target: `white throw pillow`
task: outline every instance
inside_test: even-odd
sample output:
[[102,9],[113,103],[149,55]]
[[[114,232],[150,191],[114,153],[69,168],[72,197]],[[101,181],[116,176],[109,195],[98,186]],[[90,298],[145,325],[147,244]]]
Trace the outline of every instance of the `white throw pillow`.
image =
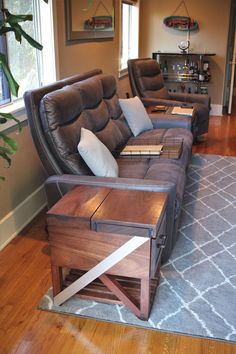
[[118,165],[115,159],[107,148],[91,131],[81,127],[81,136],[80,141],[77,147],[80,154],[83,159],[88,166],[91,170],[96,176],[111,177],[118,177]]
[[119,99],[119,102],[124,115],[133,134],[135,136],[146,130],[148,130],[153,129],[153,125],[147,113],[143,104],[140,99],[136,96],[137,97],[126,99]]

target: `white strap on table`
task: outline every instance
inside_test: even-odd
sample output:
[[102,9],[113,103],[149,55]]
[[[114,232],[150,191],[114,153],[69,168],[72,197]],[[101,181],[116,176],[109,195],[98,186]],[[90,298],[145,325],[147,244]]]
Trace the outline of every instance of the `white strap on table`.
[[143,237],[133,236],[129,241],[124,244],[119,248],[108,256],[94,267],[87,272],[82,276],[66,288],[54,297],[54,302],[56,305],[60,305],[86,286],[111,268],[139,247],[149,240],[149,238]]

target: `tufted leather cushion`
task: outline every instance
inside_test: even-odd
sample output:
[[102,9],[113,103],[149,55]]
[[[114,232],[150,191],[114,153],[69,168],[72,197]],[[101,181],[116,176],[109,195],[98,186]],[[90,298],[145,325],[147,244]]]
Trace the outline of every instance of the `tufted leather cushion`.
[[[112,152],[116,151],[122,147],[130,137],[131,133],[125,121],[118,103],[118,99],[116,93],[116,80],[110,75],[105,75],[103,82],[99,76],[93,77],[73,84],[47,94],[43,97],[40,103],[40,112],[42,119],[43,128],[45,132],[47,140],[59,164],[63,166],[63,170],[67,173],[82,174],[92,174],[92,173],[79,154],[77,150],[77,146],[80,140],[80,133],[81,127],[91,130],[106,147]],[[107,96],[107,101],[102,97]]]
[[91,128],[90,122],[86,122],[85,117],[82,111],[83,109],[81,97],[77,89],[72,85],[70,85],[45,95],[40,102],[40,113],[43,127],[48,143],[52,150],[58,162],[63,168],[67,172],[78,174],[91,173],[87,167],[83,162],[77,151],[77,145],[80,138],[80,128],[83,126],[89,129]]
[[106,103],[109,113],[110,117],[112,120],[114,124],[119,130],[123,138],[119,145],[117,145],[117,147],[125,145],[127,141],[130,137],[132,133],[122,112],[121,108],[119,104],[119,99],[117,94],[117,90],[116,81],[114,77],[114,76],[107,74],[102,74],[97,76],[101,81],[103,88],[103,98],[105,103]]

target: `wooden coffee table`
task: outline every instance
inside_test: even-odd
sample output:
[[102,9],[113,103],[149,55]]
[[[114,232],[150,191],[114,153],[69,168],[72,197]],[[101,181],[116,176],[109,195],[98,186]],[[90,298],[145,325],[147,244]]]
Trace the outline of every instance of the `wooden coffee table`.
[[[128,190],[124,190],[96,187],[79,186],[70,191],[47,212],[47,220],[51,258],[53,293],[55,304],[59,305],[76,294],[80,297],[115,303],[123,303],[140,319],[148,319],[152,303],[158,283],[161,255],[166,239],[166,213],[167,193],[162,193]],[[65,276],[64,269],[69,270]]]

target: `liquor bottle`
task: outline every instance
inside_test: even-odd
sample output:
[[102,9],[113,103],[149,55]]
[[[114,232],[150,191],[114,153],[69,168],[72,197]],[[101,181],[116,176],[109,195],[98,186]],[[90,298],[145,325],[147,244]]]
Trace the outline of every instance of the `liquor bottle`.
[[185,60],[183,67],[183,71],[184,77],[188,77],[189,73],[189,60]]
[[210,81],[211,80],[211,76],[210,67],[207,68],[206,77],[206,81]]
[[167,60],[164,61],[163,72],[163,77],[165,80],[168,79],[168,67]]
[[205,78],[205,81],[210,81],[211,77],[211,75],[209,65],[209,61],[204,61],[203,66],[203,70]]
[[190,80],[194,80],[194,65],[193,61],[192,61],[189,66],[189,78]]
[[202,60],[199,60],[198,67],[198,81],[203,82],[205,78],[205,76],[203,71],[203,67]]
[[198,67],[196,62],[194,63],[193,64],[193,80],[198,80]]

